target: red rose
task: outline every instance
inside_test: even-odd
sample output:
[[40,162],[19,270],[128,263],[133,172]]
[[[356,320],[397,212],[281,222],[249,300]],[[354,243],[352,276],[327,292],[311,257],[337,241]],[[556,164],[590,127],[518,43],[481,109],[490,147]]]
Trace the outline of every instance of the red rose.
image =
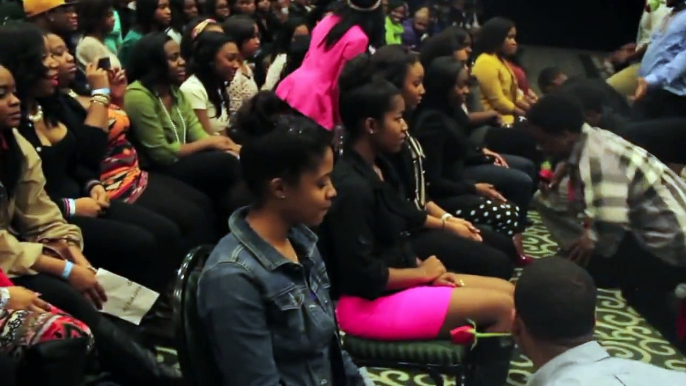
[[450,331],[451,339],[451,343],[458,345],[470,345],[474,343],[476,338],[476,332],[474,326],[470,325],[466,325],[454,329]]

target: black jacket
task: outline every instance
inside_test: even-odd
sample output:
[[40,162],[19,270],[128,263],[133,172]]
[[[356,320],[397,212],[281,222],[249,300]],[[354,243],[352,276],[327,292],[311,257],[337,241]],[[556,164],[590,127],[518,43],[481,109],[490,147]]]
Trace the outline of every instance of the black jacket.
[[335,166],[332,178],[338,194],[319,231],[321,239],[320,248],[327,262],[327,267],[337,293],[372,299],[387,294],[388,268],[416,268],[416,257],[410,248],[407,238],[410,232],[422,228],[426,220],[427,213],[419,210],[400,193],[403,189],[391,164],[381,157],[376,163],[382,170],[385,182],[380,180],[371,166],[352,150],[347,150]]

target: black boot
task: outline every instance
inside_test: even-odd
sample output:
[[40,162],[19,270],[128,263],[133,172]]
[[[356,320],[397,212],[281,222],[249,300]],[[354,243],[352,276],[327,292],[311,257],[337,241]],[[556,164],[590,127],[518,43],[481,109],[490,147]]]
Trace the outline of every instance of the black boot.
[[116,379],[123,384],[145,384],[149,386],[162,386],[183,385],[182,375],[180,371],[157,361],[155,355],[140,344],[133,338],[122,330],[116,327],[112,322],[105,318],[101,318],[96,331],[94,333],[97,347],[101,357],[101,363],[111,371]]
[[78,386],[84,381],[86,365],[88,358],[88,338],[57,340],[37,344],[28,349],[18,365],[17,374],[17,384],[29,386],[37,385],[50,386]]
[[470,352],[468,361],[469,367],[467,382],[467,386],[501,386],[506,385],[510,366],[510,363],[513,353],[515,345],[511,337],[499,337],[497,338],[488,338],[480,339],[475,349]]

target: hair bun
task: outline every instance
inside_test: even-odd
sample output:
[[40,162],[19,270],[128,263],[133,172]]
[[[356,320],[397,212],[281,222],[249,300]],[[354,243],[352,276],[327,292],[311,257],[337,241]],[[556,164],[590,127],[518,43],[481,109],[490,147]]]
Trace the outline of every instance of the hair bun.
[[338,82],[340,93],[344,93],[348,91],[356,88],[365,84],[371,83],[374,77],[375,71],[371,60],[372,56],[366,52],[355,57],[346,63],[341,72]]

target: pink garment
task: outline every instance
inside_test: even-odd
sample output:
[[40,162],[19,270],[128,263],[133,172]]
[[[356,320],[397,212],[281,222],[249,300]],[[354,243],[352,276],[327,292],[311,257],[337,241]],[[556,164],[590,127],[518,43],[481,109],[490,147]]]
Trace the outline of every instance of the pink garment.
[[319,22],[312,32],[311,42],[307,53],[301,66],[282,81],[276,90],[276,94],[293,108],[312,119],[330,131],[340,122],[338,107],[339,93],[337,84],[339,75],[345,63],[356,56],[367,51],[370,40],[359,26],[354,26],[346,32],[338,42],[328,50],[324,41],[328,33],[340,20],[339,16],[332,15],[326,17]]
[[428,340],[437,338],[446,317],[454,288],[448,287],[439,287],[421,286],[408,289],[372,300],[349,296],[341,296],[336,309],[336,313],[339,326],[346,334],[367,339],[390,341],[405,340]]
[[518,83],[519,89],[522,90],[526,95],[529,91],[529,86],[527,77],[526,73],[523,68],[520,67],[514,63],[508,60],[506,62],[512,71]]

